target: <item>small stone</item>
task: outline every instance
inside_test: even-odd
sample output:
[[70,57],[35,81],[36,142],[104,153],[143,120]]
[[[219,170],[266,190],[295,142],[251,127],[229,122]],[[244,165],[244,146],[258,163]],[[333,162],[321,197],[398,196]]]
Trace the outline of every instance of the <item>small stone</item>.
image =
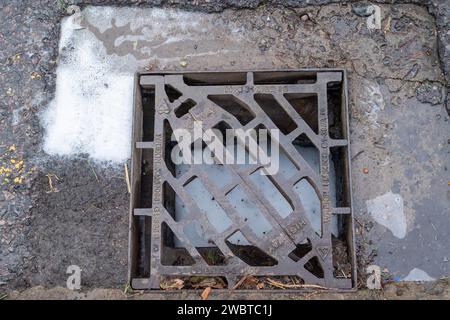
[[442,102],[442,88],[440,85],[429,83],[431,82],[426,82],[417,87],[416,92],[416,96],[419,101],[423,103],[428,103],[434,105],[438,104]]
[[31,59],[31,61],[33,65],[37,65],[39,61],[39,57],[37,55],[33,55]]
[[401,80],[393,79],[386,79],[385,84],[387,85],[390,92],[398,92],[401,88],[403,84]]
[[367,168],[363,168],[363,172],[364,174],[368,174],[369,173],[369,169]]
[[308,14],[303,14],[300,18],[303,22],[304,20],[304,22],[309,20],[309,18]]
[[180,64],[181,67],[185,68],[188,64],[186,61],[181,61]]
[[395,106],[400,106],[402,104],[402,100],[399,96],[395,96],[391,98],[391,104]]
[[31,73],[30,77],[32,80],[41,78],[41,75],[37,72],[35,71]]
[[359,3],[352,6],[352,12],[356,15],[360,17],[368,17],[374,13],[370,10],[369,9],[369,5],[365,3]]

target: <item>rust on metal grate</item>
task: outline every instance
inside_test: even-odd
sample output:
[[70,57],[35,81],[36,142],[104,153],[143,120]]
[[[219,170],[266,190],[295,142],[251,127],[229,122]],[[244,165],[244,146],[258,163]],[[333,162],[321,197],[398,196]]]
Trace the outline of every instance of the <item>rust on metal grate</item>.
[[[355,288],[356,276],[351,193],[346,79],[344,70],[328,70],[302,70],[231,72],[142,73],[136,74],[131,178],[132,186],[130,218],[129,277],[133,289],[160,289],[161,281],[168,277],[216,277],[222,279],[225,287],[234,288],[243,276],[266,277],[290,276],[299,279],[298,283],[341,289]],[[202,130],[253,129],[279,130],[279,146],[280,168],[274,175],[261,175],[261,164],[175,164],[171,157],[176,142],[170,140],[175,129],[193,130],[195,121],[202,121]]]

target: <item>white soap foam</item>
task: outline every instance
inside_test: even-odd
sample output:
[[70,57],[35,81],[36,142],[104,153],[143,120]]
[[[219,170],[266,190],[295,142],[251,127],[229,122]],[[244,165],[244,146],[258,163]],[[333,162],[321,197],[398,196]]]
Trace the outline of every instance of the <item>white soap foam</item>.
[[[88,153],[94,160],[103,161],[121,162],[129,158],[131,150],[130,140],[131,136],[133,77],[133,73],[115,72],[108,60],[102,58],[101,50],[87,30],[74,31],[72,27],[71,18],[63,20],[61,31],[60,50],[70,50],[59,55],[62,57],[56,73],[57,77],[55,97],[43,115],[43,123],[46,129],[45,139],[43,148],[46,153],[53,155],[65,155],[69,156],[81,153]],[[81,32],[85,35],[84,40],[74,43],[74,32]]]
[[74,28],[73,16],[62,19],[59,47],[59,61],[56,73],[56,90],[54,99],[42,115],[42,121],[45,132],[43,148],[47,154],[62,156],[73,156],[83,153],[88,154],[94,161],[119,163],[128,159],[131,154],[131,140],[134,73],[146,62],[138,60],[131,54],[120,56],[116,54],[108,54],[104,44],[86,25],[96,26],[102,33],[113,25],[124,26],[130,23],[132,31],[141,28],[142,32],[136,35],[131,34],[117,35],[116,47],[124,41],[149,41],[149,47],[139,49],[152,51],[158,44],[158,39],[163,43],[179,41],[194,38],[200,40],[206,35],[198,20],[203,16],[175,10],[99,7],[88,7],[82,11],[84,29]]
[[403,199],[400,194],[395,194],[390,191],[385,194],[373,199],[366,202],[368,212],[374,219],[377,222],[390,230],[394,236],[401,239],[406,236],[407,228],[406,218],[404,212],[404,208]]
[[416,281],[420,282],[427,281],[435,281],[436,279],[430,276],[424,271],[418,268],[413,268],[407,276],[402,279],[402,281]]

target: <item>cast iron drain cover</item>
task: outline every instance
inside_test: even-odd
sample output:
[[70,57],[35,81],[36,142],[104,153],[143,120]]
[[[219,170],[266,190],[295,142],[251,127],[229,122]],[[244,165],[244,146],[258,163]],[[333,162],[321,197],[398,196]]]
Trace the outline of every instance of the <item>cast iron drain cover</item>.
[[197,288],[204,286],[233,289],[305,288],[317,285],[329,288],[350,289],[355,287],[356,275],[352,217],[346,80],[344,70],[302,70],[235,72],[191,72],[141,73],[136,76],[131,180],[132,184],[130,220],[129,277],[133,289]]

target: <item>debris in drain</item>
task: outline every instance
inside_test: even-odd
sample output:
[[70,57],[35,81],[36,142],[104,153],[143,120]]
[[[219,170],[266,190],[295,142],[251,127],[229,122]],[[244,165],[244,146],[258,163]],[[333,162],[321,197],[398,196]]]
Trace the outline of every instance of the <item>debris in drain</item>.
[[164,290],[194,289],[202,289],[206,288],[223,289],[227,287],[226,282],[220,277],[211,277],[193,276],[188,277],[183,277],[179,278],[167,277],[161,280],[160,284],[160,288]]
[[292,276],[258,277],[247,275],[242,278],[236,285],[233,289],[239,289],[250,290],[255,289],[259,290],[267,288],[270,289],[280,289],[284,290],[289,289],[308,289],[329,290],[330,288],[325,287],[316,285],[312,285],[304,284],[304,281],[300,278],[296,276]]
[[171,279],[161,280],[160,285],[161,289],[166,290],[172,290],[176,289],[178,290],[184,288],[184,280],[175,278],[177,279]]
[[[290,71],[151,73],[138,74],[136,80],[133,149],[130,180],[131,191],[130,230],[130,282],[133,289],[160,289],[164,290],[203,289],[207,298],[211,289],[291,290],[304,289],[352,288],[356,285],[350,176],[346,79],[343,70],[295,70]],[[244,139],[233,132],[248,132]],[[237,162],[240,154],[247,162]],[[230,131],[234,135],[228,140]]]

